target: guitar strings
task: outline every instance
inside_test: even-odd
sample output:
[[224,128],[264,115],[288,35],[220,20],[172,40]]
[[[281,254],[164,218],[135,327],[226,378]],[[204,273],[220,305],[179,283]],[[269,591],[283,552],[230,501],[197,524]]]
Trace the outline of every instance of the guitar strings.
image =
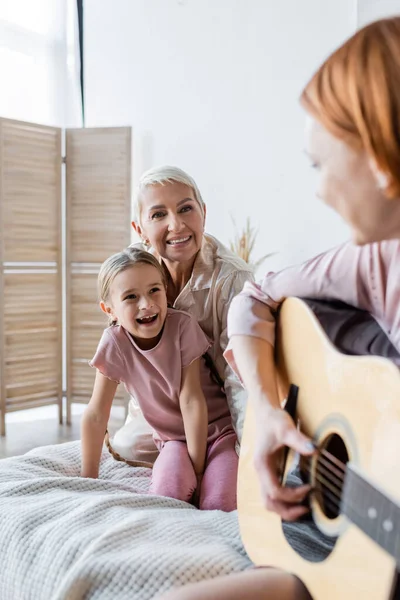
[[344,479],[344,471],[340,470],[337,468],[331,465],[328,458],[324,457],[320,452],[319,457],[319,462],[327,466],[330,470],[330,471],[336,475],[337,479],[342,480]]
[[[322,485],[316,489],[323,495],[324,504],[329,505],[335,512],[340,509],[341,495],[344,479],[346,465],[325,449],[318,449],[318,456],[315,462],[315,480]],[[307,472],[311,473],[313,469],[312,466],[313,457],[303,457],[303,463]]]
[[[329,485],[325,477],[321,477],[319,472],[318,465],[316,469],[315,479],[318,483],[322,484],[321,487],[317,487],[316,490],[321,493],[323,497],[329,498],[334,509],[337,510],[340,508],[341,495],[334,487]],[[311,469],[308,470],[311,471]]]
[[[346,468],[346,464],[339,460],[327,450],[317,448],[318,456],[316,457],[311,456],[302,457],[302,463],[305,471],[308,473],[314,472],[314,480],[321,485],[315,486],[313,491],[318,493],[322,498],[323,506],[331,511],[335,515],[339,515],[341,511],[341,500]],[[347,500],[348,506],[358,513],[360,508]],[[315,461],[315,467],[313,467],[313,461]]]
[[[343,486],[344,480],[344,474],[340,473],[334,468],[332,468],[330,464],[321,456],[315,461],[317,466],[316,469],[320,471],[324,475],[328,478],[329,482],[334,485],[340,490]],[[311,465],[311,459],[307,457],[308,459],[308,464]],[[312,471],[311,467],[309,467],[309,471]]]
[[319,450],[318,448],[319,453],[324,455],[326,457],[344,472],[346,468],[346,464],[336,458],[335,456],[325,449]]

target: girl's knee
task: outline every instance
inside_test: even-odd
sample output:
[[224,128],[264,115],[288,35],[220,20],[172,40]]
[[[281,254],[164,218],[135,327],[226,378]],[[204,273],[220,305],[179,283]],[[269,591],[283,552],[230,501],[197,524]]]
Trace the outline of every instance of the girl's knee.
[[205,494],[200,496],[199,508],[202,510],[220,510],[224,512],[231,512],[237,509],[237,502],[236,487],[233,491],[223,490],[219,493]]
[[160,484],[156,485],[151,485],[149,490],[149,494],[172,498],[180,501],[189,502],[193,493],[186,489],[183,489],[176,486],[172,486],[168,484],[164,485]]
[[168,497],[187,502],[189,502],[193,494],[196,487],[196,478],[194,472],[176,473],[172,474],[169,470],[154,473],[152,479],[150,487],[150,494],[159,495]]

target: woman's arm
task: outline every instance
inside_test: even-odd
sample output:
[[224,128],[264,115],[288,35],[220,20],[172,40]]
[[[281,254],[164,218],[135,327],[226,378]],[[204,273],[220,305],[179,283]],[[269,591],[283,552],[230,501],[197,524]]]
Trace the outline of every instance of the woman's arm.
[[[230,340],[234,335],[247,335],[260,338],[274,344],[275,340],[275,314],[281,303],[289,296],[327,300],[340,300],[350,305],[371,312],[372,298],[373,258],[377,249],[371,245],[360,247],[350,244],[345,244],[302,263],[275,273],[268,273],[260,284],[246,283],[242,291],[232,300],[228,317],[228,335]],[[229,352],[225,356],[229,361]]]
[[228,329],[230,341],[225,357],[240,376],[254,405],[257,417],[257,425],[254,462],[259,475],[262,494],[267,508],[274,510],[286,519],[296,519],[305,509],[296,505],[309,490],[304,486],[295,490],[280,487],[277,472],[277,453],[284,446],[288,446],[303,454],[310,454],[313,450],[308,439],[298,432],[293,422],[280,407],[277,389],[273,347],[275,339],[275,311],[287,296],[341,300],[356,307],[371,311],[374,307],[372,296],[374,290],[369,279],[375,275],[372,271],[376,269],[377,281],[380,262],[372,260],[378,250],[375,245],[362,247],[346,244],[309,261],[276,274],[267,274],[261,285],[246,284],[243,292],[233,300],[228,317]]
[[201,476],[204,470],[207,443],[208,427],[208,413],[206,401],[201,387],[200,376],[200,362],[201,358],[194,360],[189,366],[183,368],[182,373],[182,384],[179,398],[185,433],[188,452],[197,476]]
[[[225,353],[228,343],[227,318],[229,307],[234,297],[238,295],[242,290],[246,282],[253,282],[254,278],[251,271],[234,271],[227,277],[218,291],[217,308],[218,306],[218,316],[220,323],[220,340],[215,342],[220,344],[221,354]],[[237,376],[228,363],[226,361],[223,374],[224,384],[224,389],[232,418],[232,423],[240,443],[242,434],[247,397],[247,393],[241,384]]]
[[83,415],[81,425],[82,453],[81,477],[97,478],[103,442],[110,414],[112,403],[117,389],[118,383],[109,379],[97,371],[92,396],[90,401]]

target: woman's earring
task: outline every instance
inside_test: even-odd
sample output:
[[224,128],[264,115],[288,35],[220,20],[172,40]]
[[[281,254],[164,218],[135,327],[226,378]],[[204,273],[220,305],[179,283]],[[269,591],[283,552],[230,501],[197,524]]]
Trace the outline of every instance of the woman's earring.
[[371,160],[370,161],[370,167],[373,173],[375,180],[377,188],[382,191],[386,190],[389,184],[389,178],[387,174],[383,172],[377,167],[375,162]]
[[376,181],[378,189],[382,191],[387,189],[389,182],[388,176],[384,173],[378,170],[375,174]]
[[144,246],[146,246],[146,248],[149,248],[150,246],[150,241],[147,239],[142,238]]

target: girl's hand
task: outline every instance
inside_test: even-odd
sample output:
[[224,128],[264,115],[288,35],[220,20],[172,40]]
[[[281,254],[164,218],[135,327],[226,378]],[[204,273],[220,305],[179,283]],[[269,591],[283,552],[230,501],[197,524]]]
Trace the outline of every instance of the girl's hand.
[[196,480],[197,480],[196,484],[196,488],[193,494],[192,500],[194,507],[195,505],[198,509],[199,508],[199,504],[200,496],[201,486],[203,475],[203,473],[199,474],[196,474]]
[[208,413],[207,404],[201,387],[200,376],[200,359],[197,359],[188,366],[182,369],[182,382],[179,400],[185,434],[188,453],[192,463],[195,473],[202,473],[204,469],[207,445],[208,425]]

